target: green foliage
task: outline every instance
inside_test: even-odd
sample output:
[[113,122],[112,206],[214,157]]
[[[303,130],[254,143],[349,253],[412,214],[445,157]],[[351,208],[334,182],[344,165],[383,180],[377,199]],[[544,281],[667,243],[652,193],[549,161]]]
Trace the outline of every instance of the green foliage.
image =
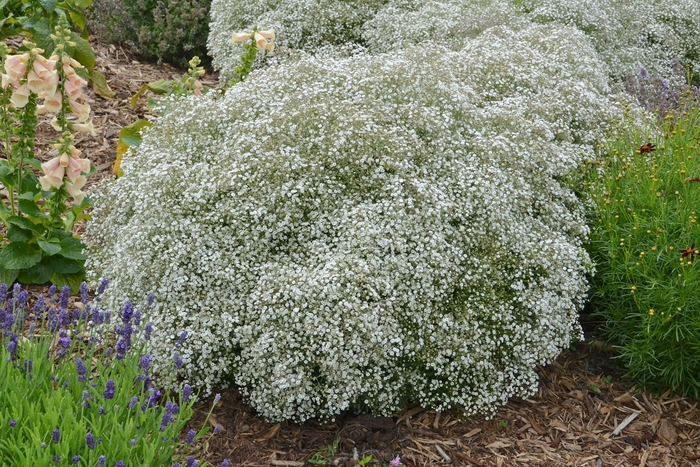
[[206,43],[209,32],[208,21],[211,0],[95,0],[88,18],[88,24],[91,31],[107,41],[114,43],[125,42],[134,47],[137,53],[147,58],[166,62],[185,68],[189,57],[196,55],[202,58],[205,65],[209,65]]
[[[99,301],[87,302],[88,290],[84,283],[81,287],[81,301],[74,303],[82,316],[72,320],[66,308],[69,294],[67,288],[44,299],[43,294],[34,307],[27,303],[27,292],[16,285],[9,298],[7,286],[0,284],[0,312],[6,327],[0,338],[0,465],[31,467],[38,465],[115,465],[120,459],[131,465],[166,466],[191,456],[199,443],[190,445],[178,441],[183,428],[192,415],[196,398],[191,395],[191,389],[161,391],[151,384],[152,358],[143,353],[148,338],[150,323],[145,323],[129,303],[125,305],[119,321],[129,329],[111,328],[106,313],[99,309]],[[195,442],[209,436],[206,421],[199,431],[189,434]],[[115,352],[111,348],[118,339]]]
[[700,212],[700,110],[695,100],[679,115],[667,115],[663,137],[653,138],[634,130],[626,135],[624,126],[619,127],[619,134],[607,146],[608,155],[598,164],[592,164],[586,183],[586,191],[595,208],[592,221],[591,253],[597,265],[597,272],[594,280],[593,301],[599,314],[605,321],[604,330],[608,338],[620,347],[620,357],[626,366],[629,375],[635,382],[660,391],[668,389],[696,397],[700,396],[700,296],[696,290],[700,276],[700,262],[696,261],[700,244],[700,229],[697,222]]

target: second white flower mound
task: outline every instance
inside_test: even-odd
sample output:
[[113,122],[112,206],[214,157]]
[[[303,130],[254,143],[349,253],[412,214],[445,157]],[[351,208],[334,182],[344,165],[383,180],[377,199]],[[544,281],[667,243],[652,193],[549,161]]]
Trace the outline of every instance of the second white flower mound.
[[490,413],[513,395],[526,396],[536,391],[536,365],[549,362],[581,332],[576,318],[587,288],[585,276],[589,261],[581,245],[587,233],[581,205],[557,180],[582,161],[615,111],[608,100],[605,69],[581,33],[557,26],[535,26],[524,30],[492,29],[456,53],[433,44],[392,54],[335,59],[308,58],[257,72],[224,94],[188,99],[148,131],[141,148],[125,157],[124,176],[106,185],[97,196],[95,218],[86,231],[92,276],[111,278],[105,305],[115,308],[125,299],[155,293],[156,301],[150,317],[155,326],[151,350],[161,373],[168,365],[177,330],[188,330],[182,378],[209,391],[232,378],[260,414],[273,420],[331,417],[352,406],[388,414],[409,399],[440,410],[460,404],[469,413]]

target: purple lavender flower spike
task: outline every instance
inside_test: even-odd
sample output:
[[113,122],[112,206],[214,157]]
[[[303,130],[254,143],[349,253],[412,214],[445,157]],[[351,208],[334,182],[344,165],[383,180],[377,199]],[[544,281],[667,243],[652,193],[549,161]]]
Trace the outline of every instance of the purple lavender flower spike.
[[101,279],[96,290],[96,294],[98,295],[102,295],[103,294],[105,289],[109,283],[109,281],[110,280],[102,278],[104,279]]
[[184,343],[187,337],[187,331],[182,331],[178,338],[178,339],[175,345],[176,348],[180,348]]
[[185,443],[189,445],[190,445],[194,442],[196,434],[195,430],[191,429],[192,430],[189,430],[185,438]]
[[175,367],[176,369],[180,369],[182,367],[183,363],[183,362],[178,352],[175,352],[174,357],[174,361]]
[[17,421],[13,419],[9,421],[9,426],[13,428],[16,427],[17,423]]
[[48,291],[48,295],[51,302],[52,303],[56,303],[57,287],[54,285],[50,286],[50,287]]
[[139,399],[138,396],[133,396],[128,404],[128,408],[130,409],[134,407],[137,403],[138,404]]
[[81,358],[77,358],[75,359],[76,371],[78,375],[78,381],[83,382],[87,380],[86,374],[87,376],[87,370],[86,366],[84,362]]
[[102,405],[99,407],[98,414],[101,415],[106,415],[106,409],[104,405]]
[[98,459],[98,467],[105,467],[106,459],[107,458],[103,455],[101,455]]
[[72,460],[72,464],[75,465],[79,463],[80,461],[80,456],[78,455],[74,456],[73,456]]
[[219,403],[221,399],[221,395],[217,393],[214,398],[213,405],[215,405],[215,406]]
[[136,326],[140,326],[141,322],[142,316],[141,312],[139,310],[135,310],[134,312],[133,319],[133,325]]
[[228,459],[224,459],[221,465],[221,467],[229,467],[230,464]]
[[91,407],[90,406],[89,402],[90,398],[90,395],[88,390],[83,390],[82,392],[82,396],[83,406],[87,408]]
[[154,292],[153,294],[152,292],[148,295],[147,302],[147,310],[149,310],[152,306],[154,302],[155,298]]
[[87,304],[89,300],[89,292],[87,284],[85,282],[81,282],[79,290],[80,292],[81,301],[83,304]]
[[89,449],[94,450],[96,445],[96,442],[95,437],[92,433],[88,432],[86,435],[86,444]]
[[197,467],[199,463],[193,458],[195,457],[189,457],[186,462],[185,466],[188,467]]
[[61,290],[61,293],[59,299],[59,307],[64,309],[68,307],[68,301],[70,297],[70,287],[68,286],[63,286]]
[[21,291],[21,286],[19,283],[15,283],[13,287],[13,293],[12,291],[13,298],[17,299]]
[[213,431],[214,434],[218,434],[221,430],[221,425],[216,425]]
[[145,372],[143,373],[147,373],[153,360],[153,357],[149,355],[144,355],[140,357],[139,364],[139,368]]
[[116,346],[116,350],[117,354],[116,359],[120,360],[124,359],[127,351],[128,351],[128,345],[126,340],[125,339],[121,339],[117,342]]
[[126,324],[128,324],[131,320],[133,316],[134,310],[134,308],[131,302],[127,301],[124,305],[124,307],[122,313],[122,321]]
[[151,337],[152,331],[153,330],[152,323],[148,322],[149,323],[146,323],[144,332],[144,339],[148,341]]
[[20,309],[24,309],[27,303],[28,297],[28,290],[24,290],[19,293],[17,300],[18,306]]
[[10,354],[10,359],[14,361],[17,357],[16,353],[17,351],[17,346],[18,338],[17,334],[13,333],[12,333],[9,341],[6,348]]
[[189,402],[192,390],[191,386],[189,384],[185,384],[183,387],[182,392],[182,401],[183,403],[187,403]]
[[106,400],[113,399],[115,395],[116,386],[114,380],[109,379],[106,384],[106,388],[103,394],[103,395]]
[[60,430],[57,428],[52,431],[52,441],[54,444],[58,444],[60,441]]
[[46,309],[46,307],[43,294],[40,294],[37,299],[36,301],[33,309],[34,313],[36,319],[41,319],[43,315],[43,313]]
[[120,460],[115,464],[115,467],[125,467],[124,461]]
[[6,300],[8,292],[8,288],[6,284],[2,283],[0,283],[0,303],[4,302]]

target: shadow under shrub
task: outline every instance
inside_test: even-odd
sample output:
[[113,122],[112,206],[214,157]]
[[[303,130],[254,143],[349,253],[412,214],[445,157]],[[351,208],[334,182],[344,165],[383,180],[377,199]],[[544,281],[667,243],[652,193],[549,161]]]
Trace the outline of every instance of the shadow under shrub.
[[112,43],[123,42],[134,48],[135,52],[146,58],[155,59],[159,62],[166,62],[185,69],[189,59],[197,55],[205,66],[210,63],[206,46],[209,29],[209,12],[211,0],[94,0],[88,19],[88,25],[91,32],[106,41]]
[[666,116],[662,135],[651,137],[639,132],[626,133],[622,126],[618,136],[608,144],[608,154],[601,163],[591,168],[585,189],[594,209],[592,213],[591,255],[596,265],[596,273],[593,283],[593,303],[599,314],[605,320],[604,331],[609,340],[620,346],[620,356],[633,382],[661,391],[669,390],[700,398],[700,295],[697,290],[700,279],[700,229],[697,222],[700,215],[700,111],[697,100],[684,101],[681,111],[671,111]]

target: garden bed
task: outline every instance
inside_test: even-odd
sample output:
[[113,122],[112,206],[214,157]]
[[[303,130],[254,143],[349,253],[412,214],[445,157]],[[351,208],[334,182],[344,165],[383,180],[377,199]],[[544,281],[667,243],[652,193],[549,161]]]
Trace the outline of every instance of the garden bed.
[[[319,465],[353,465],[370,453],[375,460],[386,464],[399,453],[405,465],[504,466],[514,465],[651,466],[695,465],[700,456],[696,441],[700,436],[700,412],[696,401],[667,394],[659,396],[625,386],[613,352],[594,341],[575,344],[575,349],[563,353],[553,364],[538,370],[541,382],[538,395],[526,400],[513,400],[488,421],[478,416],[461,419],[459,410],[439,413],[414,406],[392,417],[344,414],[328,425],[310,422],[300,425],[289,422],[271,424],[258,417],[243,401],[235,389],[225,389],[209,423],[223,426],[222,431],[204,445],[202,458],[216,466],[226,457],[235,465],[256,466],[279,465],[297,466],[310,460]],[[90,185],[111,176],[119,130],[139,118],[152,118],[142,98],[134,111],[129,106],[129,99],[147,82],[181,76],[181,72],[169,66],[142,63],[118,46],[106,46],[93,41],[98,66],[117,96],[111,100],[98,99],[91,91],[89,100],[97,137],[80,135],[75,143],[98,169],[99,175],[88,179]],[[212,401],[205,400],[195,407],[195,415],[187,427],[201,427]],[[49,137],[40,130],[47,125],[40,125],[38,131],[38,157],[42,158],[42,138]],[[216,76],[207,74],[202,80],[205,85],[216,86]],[[636,412],[636,418],[625,427],[623,422]],[[336,449],[329,448],[338,440]]]

